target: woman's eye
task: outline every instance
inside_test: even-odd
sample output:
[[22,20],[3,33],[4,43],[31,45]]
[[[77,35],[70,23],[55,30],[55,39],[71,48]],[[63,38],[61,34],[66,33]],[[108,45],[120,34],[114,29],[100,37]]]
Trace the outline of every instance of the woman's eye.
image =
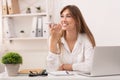
[[65,17],[61,15],[61,19],[63,17]]
[[67,19],[67,17],[70,18],[71,18],[71,15],[67,15],[65,16],[61,15],[61,19],[62,18],[66,17]]
[[65,17],[72,17],[69,15],[67,16]]

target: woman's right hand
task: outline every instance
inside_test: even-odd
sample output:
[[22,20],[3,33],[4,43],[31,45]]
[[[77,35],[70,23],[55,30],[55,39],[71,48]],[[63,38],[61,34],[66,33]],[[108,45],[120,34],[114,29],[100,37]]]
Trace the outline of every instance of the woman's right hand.
[[62,34],[62,29],[61,24],[50,24],[49,28],[50,26],[50,33],[52,41],[55,41],[57,43],[60,38]]
[[52,52],[56,54],[57,54],[59,50],[58,51],[57,44],[58,42],[61,37],[62,33],[62,29],[60,24],[50,24],[49,28],[50,26],[50,37],[51,35],[50,40],[49,44],[50,43],[49,45],[51,53]]

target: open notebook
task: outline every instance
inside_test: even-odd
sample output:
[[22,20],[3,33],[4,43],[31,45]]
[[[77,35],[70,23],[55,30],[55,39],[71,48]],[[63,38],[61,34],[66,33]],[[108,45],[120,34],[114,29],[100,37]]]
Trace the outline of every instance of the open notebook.
[[29,74],[30,72],[30,71],[39,73],[43,73],[41,72],[45,69],[35,68],[37,69],[23,69],[18,72],[18,73],[22,75]]

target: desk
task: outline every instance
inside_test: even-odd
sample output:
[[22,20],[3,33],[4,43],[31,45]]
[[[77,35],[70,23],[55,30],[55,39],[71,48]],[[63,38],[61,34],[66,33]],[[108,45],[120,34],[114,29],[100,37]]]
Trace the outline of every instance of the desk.
[[1,73],[0,76],[0,80],[120,80],[120,76],[114,76],[100,77],[88,77],[79,75],[75,74],[77,75],[67,76],[57,76],[49,75],[45,77],[40,76],[34,77],[25,76],[24,74],[24,76],[20,75],[19,76],[11,77],[7,76],[5,73]]

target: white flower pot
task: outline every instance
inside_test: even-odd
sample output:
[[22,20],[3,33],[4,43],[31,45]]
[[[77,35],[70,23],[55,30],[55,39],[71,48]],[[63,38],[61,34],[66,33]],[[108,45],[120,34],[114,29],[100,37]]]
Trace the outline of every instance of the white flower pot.
[[20,64],[5,64],[6,69],[8,74],[8,76],[17,76],[18,75],[18,71],[20,66]]

